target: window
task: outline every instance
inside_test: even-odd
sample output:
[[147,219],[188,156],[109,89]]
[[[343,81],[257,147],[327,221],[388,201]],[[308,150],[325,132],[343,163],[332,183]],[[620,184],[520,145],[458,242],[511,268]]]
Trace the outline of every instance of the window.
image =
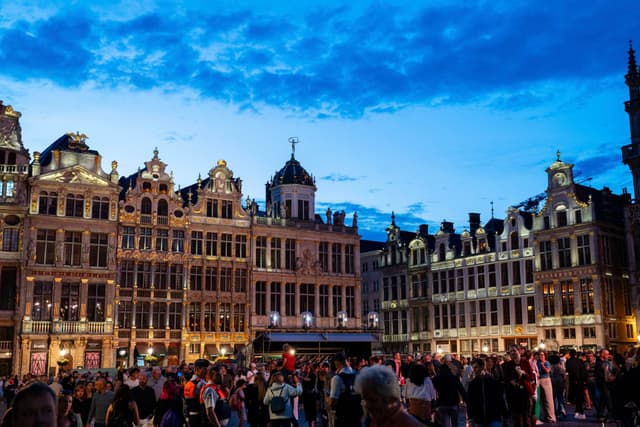
[[80,195],[68,194],[66,197],[65,216],[70,217],[83,217],[84,205],[84,196]]
[[169,289],[174,290],[181,290],[183,287],[183,276],[184,278],[183,269],[183,265],[179,264],[172,264],[169,269]]
[[190,331],[195,332],[199,332],[201,329],[201,307],[199,303],[189,304],[189,322],[188,327]]
[[305,220],[309,220],[309,201],[305,200],[298,200],[298,219]]
[[498,303],[496,299],[491,299],[490,302],[490,325],[495,326],[499,325],[498,324]]
[[216,256],[217,254],[217,233],[206,232],[205,249],[205,254],[208,256]]
[[527,296],[527,323],[530,325],[535,325],[536,322],[535,317],[536,313],[535,306],[534,298],[533,296],[529,296],[528,298]]
[[555,287],[553,283],[543,283],[542,287],[543,289],[543,315],[546,317],[555,316]]
[[625,325],[626,333],[626,338],[633,338],[634,336],[634,328],[632,324],[627,324]]
[[[458,303],[457,312],[458,313],[457,318],[458,316],[457,322],[458,328],[466,328],[466,318],[465,303]],[[425,316],[425,321],[428,317],[429,316]]]
[[505,325],[509,325],[511,322],[510,304],[510,300],[508,299],[503,299],[502,304],[502,312],[503,320],[502,324]]
[[153,304],[151,314],[151,322],[150,326],[155,327],[153,328],[161,329],[166,327],[166,303],[162,302],[157,302]]
[[17,267],[3,266],[5,267],[0,267],[0,310],[15,310],[16,302],[16,294],[18,287],[18,271]]
[[221,235],[220,254],[221,256],[226,257],[231,257],[232,255],[232,234],[222,233]]
[[333,289],[333,311],[335,317],[339,311],[342,311],[342,288],[338,286],[334,286]]
[[135,249],[135,227],[124,226],[122,230],[122,241],[121,245],[122,249]]
[[76,231],[65,231],[64,244],[64,265],[69,266],[81,266],[82,244],[82,232]]
[[235,257],[238,258],[246,258],[247,237],[244,235],[236,235],[235,240]]
[[611,322],[607,324],[608,336],[611,338],[617,338],[618,336],[617,326],[615,323]]
[[174,330],[178,330],[182,328],[182,303],[170,303],[168,306],[168,312],[169,328]]
[[205,274],[205,291],[217,291],[217,267],[206,267]]
[[541,271],[552,270],[552,261],[551,240],[546,240],[544,241],[540,241],[539,243],[540,263],[540,267]]
[[512,271],[513,285],[518,285],[522,284],[521,274],[520,261],[516,261],[512,262]]
[[561,281],[560,284],[561,291],[562,311],[562,315],[574,315],[574,289],[573,284],[570,280],[568,281]]
[[266,258],[267,244],[267,240],[265,236],[256,236],[256,267],[261,268],[267,268]]
[[319,316],[324,317],[329,316],[329,285],[319,285]]
[[152,273],[151,275],[152,268],[150,262],[139,262],[137,269],[137,287],[144,289],[149,289],[151,286]]
[[[148,227],[141,227],[140,230],[139,243],[138,248],[141,250],[151,250],[152,229]],[[159,250],[164,250],[162,249],[156,249]],[[159,234],[160,230],[158,230]]]
[[[470,317],[469,315],[469,326],[473,328],[478,326],[478,312],[476,309],[476,301],[470,301],[468,304]],[[439,306],[434,306],[434,310]]]
[[522,324],[523,322],[523,314],[522,299],[520,298],[515,298],[514,300],[515,310],[514,308],[515,318],[515,323],[518,324]]
[[294,270],[296,265],[296,241],[293,239],[285,239],[285,269],[290,270]]
[[204,327],[204,331],[211,332],[215,331],[216,325],[216,314],[215,309],[216,303],[205,303],[204,306],[203,319]]
[[134,261],[130,260],[123,260],[120,265],[120,288],[133,288],[135,281],[135,265]]
[[45,215],[57,215],[58,197],[57,192],[40,192],[39,197],[39,209],[37,213]]
[[526,260],[525,263],[525,283],[533,283],[534,281],[534,275],[533,260]]
[[234,325],[235,331],[241,332],[245,332],[246,324],[246,308],[245,304],[237,304],[234,308]]
[[271,282],[270,287],[270,307],[271,311],[275,311],[276,312],[281,313],[281,306],[280,302],[281,290],[281,284],[278,282]]
[[190,273],[190,290],[198,291],[202,291],[202,266],[191,266]]
[[341,273],[342,271],[342,263],[341,265],[342,251],[341,244],[339,243],[333,243],[332,246],[332,272],[335,273]]
[[92,267],[107,267],[108,243],[108,235],[105,233],[91,233],[90,241],[89,254],[89,265]]
[[575,339],[576,337],[576,333],[575,328],[563,328],[563,338],[568,339]]
[[109,197],[93,197],[92,202],[92,212],[91,217],[94,219],[109,219]]
[[295,287],[295,283],[285,283],[285,315],[290,316],[295,315],[295,304],[296,298]]
[[7,227],[2,230],[3,235],[2,242],[2,251],[13,252],[17,252],[19,249],[19,236],[20,232],[18,228],[12,227]]
[[309,312],[314,313],[315,309],[315,289],[313,284],[306,284],[304,283],[300,285],[300,313]]
[[60,315],[60,319],[64,321],[78,321],[79,319],[80,306],[79,301],[80,287],[79,283],[71,283],[63,282],[61,288]]
[[594,314],[594,292],[592,280],[589,278],[580,279],[580,284],[581,304],[582,314]]
[[354,265],[355,261],[354,256],[354,245],[350,244],[346,244],[348,245],[345,245],[345,273],[348,274],[352,274],[355,272],[354,269]]
[[173,230],[172,237],[172,252],[177,253],[183,253],[184,251],[184,239],[185,235],[183,230]]
[[565,210],[561,210],[556,213],[557,217],[557,226],[560,227],[567,226],[567,211]]
[[519,236],[517,232],[515,231],[510,233],[510,236],[511,250],[515,250],[519,249]]
[[216,199],[208,199],[206,205],[206,216],[209,217],[218,217],[218,200]]
[[52,320],[53,292],[52,282],[44,281],[35,281],[33,289],[33,300],[32,319],[35,321],[48,321]]
[[596,338],[596,328],[594,327],[583,327],[583,338]]
[[155,265],[154,278],[154,287],[157,289],[166,290],[168,282],[168,263],[158,263]]
[[169,230],[165,229],[157,229],[156,232],[156,250],[162,252],[167,252],[169,249]]
[[559,267],[564,268],[571,267],[571,246],[569,237],[563,238],[558,238],[558,245]]
[[38,230],[36,238],[36,264],[54,265],[55,261],[55,248],[56,230]]
[[349,316],[352,317],[356,317],[355,306],[355,287],[351,286],[347,286],[346,288],[345,286],[345,296],[346,310]]
[[271,267],[274,269],[281,269],[281,238],[271,238]]
[[556,338],[556,330],[554,329],[545,329],[544,332],[544,336],[546,340],[555,340]]
[[319,245],[319,260],[322,273],[323,272],[328,272],[329,270],[329,246],[328,242],[320,242]]
[[581,224],[582,222],[582,217],[581,210],[577,209],[576,211],[575,209],[575,224]]
[[544,216],[546,217],[543,217],[543,225],[545,230],[551,229],[550,228],[550,220],[548,216]]
[[168,225],[169,221],[168,220],[168,202],[164,199],[160,199],[157,203],[157,223],[160,225]]
[[196,255],[202,255],[203,253],[203,232],[201,231],[192,231],[191,234],[191,254]]
[[247,284],[247,270],[239,268],[235,270],[235,284],[234,288],[235,292],[242,293],[246,292]]
[[223,332],[231,332],[231,303],[220,303],[218,311],[218,331]]
[[147,197],[143,197],[141,201],[141,206],[140,213],[141,211],[140,224],[152,224],[152,204],[151,200]]
[[591,264],[590,243],[589,234],[577,235],[578,265],[582,266]]
[[255,285],[255,310],[257,315],[266,315],[266,282],[262,281],[258,281]]
[[222,210],[221,217],[224,218],[228,219],[232,219],[233,215],[233,202],[231,201],[226,200],[222,200]]
[[232,270],[231,268],[225,267],[221,267],[220,270],[220,291],[223,292],[231,292]]
[[118,327],[123,329],[127,329],[131,328],[132,312],[132,302],[125,300],[120,300],[118,304]]
[[478,301],[479,321],[479,325],[482,326],[487,326],[487,313],[486,300],[480,300]]

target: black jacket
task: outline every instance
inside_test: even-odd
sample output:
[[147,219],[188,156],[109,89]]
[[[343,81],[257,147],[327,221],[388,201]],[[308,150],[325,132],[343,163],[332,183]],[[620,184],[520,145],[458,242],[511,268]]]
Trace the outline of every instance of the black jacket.
[[467,395],[467,413],[469,418],[477,424],[487,425],[494,421],[499,421],[506,412],[503,387],[497,380],[492,377],[487,375],[483,375],[475,378],[469,383]]

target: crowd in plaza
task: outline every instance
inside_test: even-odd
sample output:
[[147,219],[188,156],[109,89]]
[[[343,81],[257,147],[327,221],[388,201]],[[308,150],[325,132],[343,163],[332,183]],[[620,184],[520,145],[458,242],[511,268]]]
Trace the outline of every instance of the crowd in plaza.
[[56,377],[26,375],[21,379],[15,376],[0,379],[1,400],[9,405],[3,416],[1,426],[129,427],[133,426],[188,427],[232,426],[245,427],[299,427],[387,427],[436,425],[456,427],[464,422],[474,427],[532,427],[538,424],[552,424],[567,418],[567,405],[574,405],[574,420],[587,419],[587,414],[600,422],[614,421],[619,427],[635,427],[640,403],[640,358],[635,349],[613,354],[604,349],[594,353],[530,351],[514,345],[506,354],[485,354],[467,358],[449,354],[402,356],[398,353],[389,357],[349,358],[342,352],[330,358],[299,358],[286,344],[281,358],[265,363],[250,363],[247,367],[212,364],[204,359],[178,366],[121,369],[112,372],[83,373],[62,369]]

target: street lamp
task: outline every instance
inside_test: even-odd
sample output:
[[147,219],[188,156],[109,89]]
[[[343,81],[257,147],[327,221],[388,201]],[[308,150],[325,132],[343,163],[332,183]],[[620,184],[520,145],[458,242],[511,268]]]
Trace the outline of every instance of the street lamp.
[[67,354],[67,349],[63,348],[61,348],[60,351],[60,356],[63,357]]
[[484,344],[482,347],[482,352],[486,354],[487,352],[488,354],[489,348],[487,345],[488,344]]
[[226,349],[225,347],[221,347],[220,352],[223,358],[224,358],[224,357],[226,353]]

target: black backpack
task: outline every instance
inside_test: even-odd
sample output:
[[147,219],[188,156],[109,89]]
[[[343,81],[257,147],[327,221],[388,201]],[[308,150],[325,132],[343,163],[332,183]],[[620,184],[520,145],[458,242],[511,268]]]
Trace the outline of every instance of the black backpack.
[[347,373],[341,372],[338,376],[340,377],[345,387],[345,388],[338,398],[336,406],[336,423],[335,427],[348,427],[359,426],[361,418],[363,414],[361,403],[361,396],[355,391],[354,387],[356,375],[355,373]]
[[280,392],[278,396],[274,395],[270,401],[270,408],[272,413],[276,414],[280,414],[284,412],[286,408],[286,402],[284,397],[282,397],[282,393],[285,387],[284,385],[280,390]]

